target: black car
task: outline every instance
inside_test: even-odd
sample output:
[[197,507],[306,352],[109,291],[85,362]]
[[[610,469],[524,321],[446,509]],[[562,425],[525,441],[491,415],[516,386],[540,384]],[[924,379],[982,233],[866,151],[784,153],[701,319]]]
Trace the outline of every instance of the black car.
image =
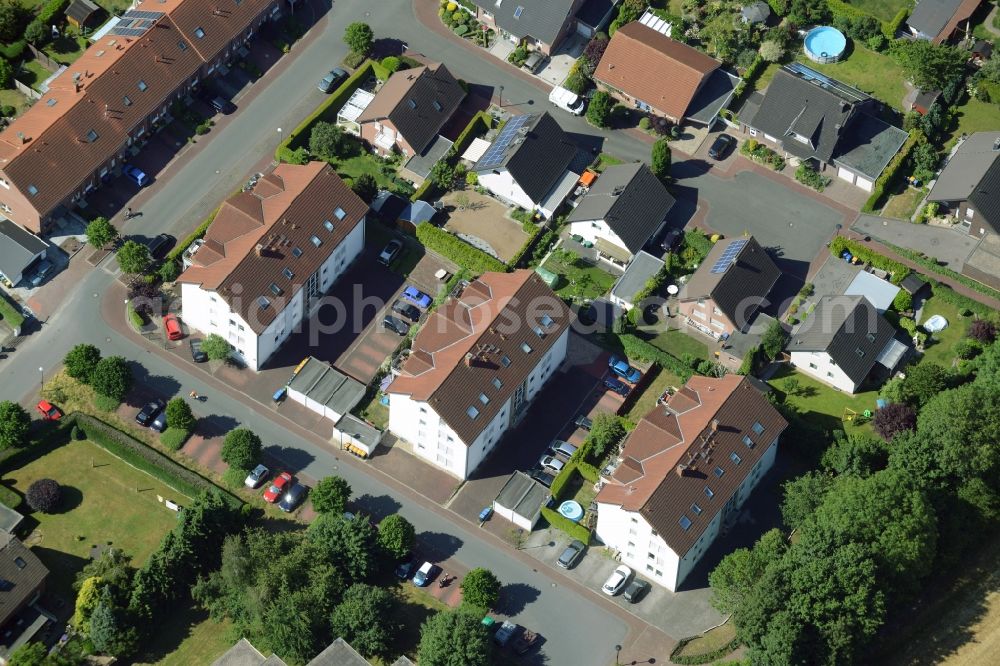
[[142,426],[149,426],[165,407],[165,402],[161,399],[157,399],[146,404],[138,413],[135,418],[136,422]]
[[542,484],[546,488],[550,487],[554,479],[553,477],[542,470],[537,468],[530,471],[530,476],[535,480]]
[[214,110],[218,113],[226,114],[227,115],[233,112],[236,108],[234,104],[220,96],[215,96],[210,100],[210,104]]
[[409,326],[407,323],[396,317],[391,315],[386,315],[383,320],[383,327],[396,333],[401,336],[407,335],[409,331]]
[[153,430],[160,433],[164,432],[167,427],[167,420],[165,411],[161,411],[152,422],[149,427]]
[[562,553],[557,561],[558,566],[565,569],[571,569],[575,566],[586,549],[586,545],[581,541],[577,540],[573,540]]
[[623,594],[624,598],[631,603],[636,603],[640,601],[650,589],[650,584],[643,580],[637,578],[628,584]]
[[708,152],[709,157],[716,160],[721,160],[729,150],[735,143],[735,139],[731,136],[727,134],[720,134],[713,142]]
[[278,504],[279,509],[285,512],[293,512],[303,500],[307,491],[307,487],[299,483],[295,482],[292,486],[282,497]]
[[393,312],[400,314],[415,323],[419,320],[421,314],[420,310],[413,305],[396,299],[391,308]]
[[150,256],[154,259],[162,259],[166,254],[174,245],[176,240],[173,236],[166,234],[159,234],[150,241],[148,245]]
[[665,252],[671,252],[677,249],[680,245],[684,237],[683,231],[679,229],[673,229],[668,231],[660,245],[661,249]]
[[202,349],[202,341],[198,338],[190,338],[189,343],[192,358],[195,363],[202,363],[208,360],[207,354]]
[[415,558],[411,555],[404,558],[396,567],[394,571],[396,577],[402,580],[407,580],[413,572],[416,562]]
[[324,93],[329,93],[338,87],[348,77],[348,73],[339,67],[332,70],[321,80],[317,86],[318,90]]

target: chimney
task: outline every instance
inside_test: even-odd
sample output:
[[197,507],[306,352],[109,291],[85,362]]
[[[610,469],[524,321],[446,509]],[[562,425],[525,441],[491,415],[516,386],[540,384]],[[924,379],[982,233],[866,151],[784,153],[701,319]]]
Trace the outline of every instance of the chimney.
[[255,247],[255,252],[258,257],[263,257],[265,252],[265,250],[263,244],[258,243]]
[[719,426],[719,422],[718,419],[712,419],[711,424],[711,429],[713,433],[718,431]]
[[677,476],[681,476],[682,477],[684,476],[687,469],[687,465],[683,464],[678,464],[675,469]]

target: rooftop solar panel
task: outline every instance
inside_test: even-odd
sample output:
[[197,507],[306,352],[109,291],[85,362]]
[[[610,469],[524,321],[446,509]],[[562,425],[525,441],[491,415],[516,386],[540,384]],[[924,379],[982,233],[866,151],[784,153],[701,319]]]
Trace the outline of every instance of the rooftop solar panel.
[[738,239],[731,242],[729,246],[724,251],[722,255],[713,266],[710,273],[721,273],[725,272],[735,259],[746,244],[748,239]]
[[521,129],[534,120],[537,116],[527,115],[513,116],[507,123],[484,154],[477,164],[477,168],[483,169],[494,168],[502,163],[506,151]]
[[136,10],[132,9],[127,11],[123,14],[123,18],[134,18],[155,20],[163,16],[163,12]]

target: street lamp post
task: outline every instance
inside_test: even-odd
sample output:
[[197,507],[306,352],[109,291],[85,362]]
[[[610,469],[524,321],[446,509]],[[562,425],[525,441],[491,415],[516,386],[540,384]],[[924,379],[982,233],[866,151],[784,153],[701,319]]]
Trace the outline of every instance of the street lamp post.
[[40,366],[38,369],[39,369],[40,377],[40,389],[41,391],[44,387],[44,368]]
[[277,132],[279,135],[279,144],[281,143],[282,137],[282,128],[280,127],[277,128]]
[[614,645],[616,654],[615,661],[616,666],[620,666],[619,655],[622,648],[623,647],[619,644]]
[[498,108],[501,109],[503,105],[502,100],[502,96],[504,88],[504,86],[500,85],[498,89]]

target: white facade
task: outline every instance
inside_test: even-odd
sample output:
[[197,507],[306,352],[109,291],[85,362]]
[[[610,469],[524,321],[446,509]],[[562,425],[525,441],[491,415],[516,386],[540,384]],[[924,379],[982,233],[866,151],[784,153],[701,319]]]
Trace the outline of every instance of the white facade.
[[537,212],[547,219],[552,217],[565,198],[561,190],[566,189],[564,181],[569,178],[575,184],[577,176],[568,171],[564,173],[563,179],[554,186],[543,201],[535,202],[531,198],[514,179],[506,168],[489,171],[478,172],[478,184],[486,189],[501,200],[529,211]]
[[[507,429],[517,422],[518,417],[563,361],[566,355],[569,332],[567,327],[560,337],[534,367],[520,388],[504,404],[490,423],[485,426],[473,442],[464,442],[427,402],[414,400],[407,394],[393,393],[391,384],[387,390],[390,400],[388,429],[396,435],[412,444],[414,453],[428,462],[462,479],[466,479],[494,448]],[[516,413],[512,407],[517,392],[523,390],[523,399],[518,398],[519,407]]]
[[573,235],[579,235],[585,240],[593,243],[600,238],[621,248],[625,252],[631,254],[625,244],[604,220],[595,220],[591,221],[582,221],[571,223],[569,233]]
[[827,352],[792,351],[790,355],[790,363],[806,374],[824,383],[849,393],[854,393],[861,384],[855,382],[836,364]]
[[676,591],[700,560],[719,534],[720,528],[728,516],[740,509],[761,479],[773,465],[776,457],[778,438],[775,438],[737,490],[722,508],[714,516],[694,545],[686,553],[680,554],[671,549],[639,512],[626,510],[615,504],[599,503],[596,536],[609,547],[619,552],[622,563],[628,565],[638,574],[672,591]]
[[[261,334],[257,335],[245,319],[231,309],[227,301],[213,290],[207,290],[196,284],[181,283],[182,309],[182,320],[189,327],[205,335],[218,334],[230,343],[235,358],[256,372],[300,325],[304,318],[310,314],[305,306],[306,293],[314,284],[316,292],[311,301],[328,291],[339,277],[361,252],[364,245],[365,221],[363,217],[351,232],[335,247],[316,273],[305,281],[284,301],[282,309]],[[279,307],[280,300],[274,299],[270,307]]]

